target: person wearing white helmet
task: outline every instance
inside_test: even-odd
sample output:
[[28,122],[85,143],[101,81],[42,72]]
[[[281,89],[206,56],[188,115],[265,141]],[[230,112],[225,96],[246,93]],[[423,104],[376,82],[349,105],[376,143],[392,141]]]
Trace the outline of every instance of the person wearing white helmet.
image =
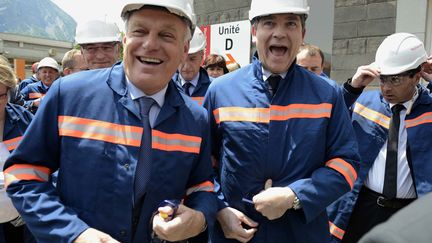
[[81,51],[89,69],[107,68],[112,66],[119,60],[121,45],[121,34],[119,29],[116,24],[97,20],[92,20],[78,25],[76,29],[76,35],[75,37],[76,43],[80,45]]
[[258,243],[277,242],[329,242],[329,234],[326,207],[350,190],[356,179],[359,158],[357,152],[357,144],[340,88],[332,81],[316,75],[297,65],[295,59],[306,32],[305,22],[309,12],[307,0],[252,0],[249,16],[253,26],[252,33],[256,40],[257,51],[251,64],[220,77],[211,84],[205,97],[204,104],[210,118],[213,152],[219,170],[220,188],[219,198],[224,197],[224,201],[219,204],[218,223],[211,234],[212,243],[237,241]]
[[48,91],[52,84],[56,80],[60,77],[60,67],[56,60],[50,57],[44,57],[39,63],[37,69],[37,74],[41,81],[27,85],[21,92],[25,101],[24,106],[28,108],[32,113],[36,113],[42,99]]
[[[72,242],[76,243],[111,242],[150,242],[181,241],[195,236],[213,226],[217,207],[213,183],[207,113],[204,108],[179,91],[172,77],[181,63],[187,58],[191,36],[195,27],[195,20],[192,0],[131,0],[124,3],[121,15],[125,21],[126,31],[123,41],[124,47],[124,61],[109,68],[86,71],[63,77],[51,87],[28,131],[31,136],[24,137],[5,165],[5,180],[8,194],[38,242]],[[58,170],[56,189],[51,182],[51,173]]]
[[[359,148],[362,164],[358,179],[353,190],[338,201],[328,209],[331,223],[331,231],[334,242],[357,242],[362,236],[376,225],[385,221],[396,212],[407,205],[415,199],[432,191],[432,167],[430,163],[432,141],[429,135],[431,131],[432,98],[426,89],[419,84],[422,68],[427,60],[427,54],[423,43],[415,35],[408,33],[396,33],[385,38],[376,51],[375,61],[371,64],[359,67],[353,77],[346,82],[343,87],[347,104],[351,107],[353,124],[359,144]],[[376,90],[362,93],[363,89],[369,85],[375,79],[379,80],[380,90]]]
[[206,40],[204,35],[202,31],[198,28],[196,28],[194,34],[190,43],[190,46],[186,60],[178,66],[178,72],[173,76],[173,80],[177,81],[178,84],[184,92],[185,94],[189,96],[200,104],[202,104],[204,96],[210,84],[210,79],[205,69],[201,67],[203,59],[206,46]]

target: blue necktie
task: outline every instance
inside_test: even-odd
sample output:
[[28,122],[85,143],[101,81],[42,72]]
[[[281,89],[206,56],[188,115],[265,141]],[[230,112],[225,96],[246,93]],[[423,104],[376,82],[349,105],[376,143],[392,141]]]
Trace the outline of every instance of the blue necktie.
[[150,109],[155,102],[152,98],[146,97],[140,97],[139,100],[140,108],[140,112],[142,117],[143,127],[142,142],[139,151],[139,156],[137,165],[135,173],[134,192],[136,202],[144,195],[146,190],[146,186],[148,182],[150,177],[151,163],[151,128],[149,120],[149,113]]
[[383,189],[383,193],[388,199],[392,199],[396,198],[397,194],[397,175],[398,153],[398,141],[399,135],[400,117],[400,113],[405,107],[399,104],[397,104],[392,107],[392,116],[390,122],[388,139],[386,160],[385,169],[384,184]]
[[276,94],[278,87],[280,80],[281,82],[282,77],[280,75],[276,75],[272,74],[267,80],[267,81],[269,85],[269,90],[272,96],[274,96]]
[[185,82],[183,85],[183,88],[186,95],[191,96],[190,91],[190,87],[193,85],[189,82]]

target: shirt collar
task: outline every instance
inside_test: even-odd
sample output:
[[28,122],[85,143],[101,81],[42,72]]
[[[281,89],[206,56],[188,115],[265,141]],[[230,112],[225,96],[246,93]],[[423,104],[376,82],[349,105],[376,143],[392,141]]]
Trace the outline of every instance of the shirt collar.
[[165,95],[167,90],[168,84],[161,90],[158,92],[152,95],[148,95],[146,94],[138,88],[130,81],[126,75],[126,80],[127,86],[130,96],[133,99],[131,100],[136,100],[142,97],[150,97],[154,99],[159,106],[160,107],[162,107],[165,101]]
[[263,67],[262,68],[263,79],[264,81],[266,80],[272,75],[278,75],[282,77],[283,80],[286,76],[287,74],[287,71],[284,72],[279,74],[274,74],[267,70]]
[[[411,114],[410,113],[412,109],[412,107],[414,103],[417,99],[419,96],[419,91],[418,87],[415,87],[415,92],[412,98],[412,99],[407,101],[402,104],[405,108],[407,111],[406,115],[407,114]],[[397,104],[390,103],[389,105],[391,109],[394,105],[396,105]]]
[[191,83],[195,88],[197,86],[200,74],[199,71],[196,76],[191,80],[189,81],[185,81],[185,80],[181,75],[179,72],[180,81],[181,79],[181,84],[182,86],[187,82]]

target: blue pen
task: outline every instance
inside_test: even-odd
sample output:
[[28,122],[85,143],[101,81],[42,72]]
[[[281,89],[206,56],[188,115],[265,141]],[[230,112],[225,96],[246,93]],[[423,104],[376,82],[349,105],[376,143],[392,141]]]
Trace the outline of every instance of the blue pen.
[[254,205],[254,202],[251,200],[244,198],[242,198],[242,201],[249,204]]

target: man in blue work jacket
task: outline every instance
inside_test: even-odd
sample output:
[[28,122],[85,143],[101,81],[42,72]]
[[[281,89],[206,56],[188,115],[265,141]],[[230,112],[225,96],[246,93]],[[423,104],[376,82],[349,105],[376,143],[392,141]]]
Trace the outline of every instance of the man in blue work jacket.
[[[54,83],[45,97],[38,112],[21,144],[7,161],[5,167],[7,192],[38,242],[150,242],[155,236],[162,240],[175,241],[187,239],[205,230],[206,226],[212,227],[216,210],[216,204],[213,188],[207,113],[204,109],[178,91],[171,78],[179,65],[187,56],[191,34],[195,26],[193,8],[190,0],[142,0],[137,2],[130,1],[123,7],[122,16],[126,24],[126,34],[123,40],[124,48],[124,61],[110,68],[87,71],[65,77]],[[50,173],[58,169],[57,189],[50,182]]]
[[189,96],[199,104],[202,105],[204,97],[210,84],[210,79],[205,69],[201,67],[203,59],[206,46],[206,40],[204,35],[202,31],[198,28],[196,28],[192,39],[190,43],[190,48],[188,52],[188,56],[184,62],[179,66],[178,71],[173,78],[177,83],[177,84],[182,91]]
[[279,242],[328,242],[330,238],[326,207],[352,188],[357,176],[358,161],[357,144],[341,91],[334,82],[314,74],[295,64],[295,59],[305,33],[305,20],[310,10],[306,0],[252,0],[249,17],[253,25],[253,34],[256,38],[257,52],[252,64],[216,79],[209,87],[204,104],[210,115],[213,155],[217,158],[220,174],[221,195],[226,199],[221,203],[217,217],[219,222],[211,234],[212,243],[237,241],[262,243]]
[[[352,121],[359,144],[359,150],[361,158],[361,165],[358,179],[353,190],[329,207],[330,227],[334,242],[357,242],[362,236],[376,225],[387,220],[393,214],[410,203],[416,198],[424,195],[432,191],[432,172],[431,153],[432,142],[430,138],[432,115],[432,98],[426,89],[419,84],[422,68],[427,60],[427,54],[423,44],[416,36],[408,33],[396,33],[387,37],[377,49],[375,60],[372,64],[359,67],[353,77],[344,84],[344,95],[348,106],[352,106]],[[376,78],[380,78],[380,90],[362,93],[363,89]]]

